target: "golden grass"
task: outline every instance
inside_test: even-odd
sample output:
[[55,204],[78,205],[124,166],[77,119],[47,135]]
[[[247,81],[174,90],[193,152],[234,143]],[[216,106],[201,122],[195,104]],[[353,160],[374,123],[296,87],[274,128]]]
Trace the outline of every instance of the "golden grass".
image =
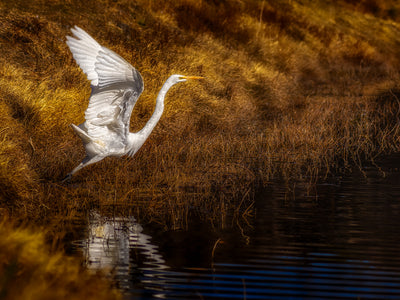
[[[262,186],[277,178],[311,182],[383,153],[399,150],[398,93],[399,42],[397,17],[388,11],[399,9],[389,1],[375,14],[364,1],[363,7],[350,3],[318,1],[198,1],[190,0],[168,1],[90,1],[84,4],[73,0],[65,2],[55,1],[3,1],[0,5],[0,49],[0,116],[0,167],[1,203],[10,213],[47,222],[47,216],[69,217],[78,215],[93,207],[106,210],[110,207],[139,216],[143,221],[154,220],[176,227],[182,226],[190,209],[194,208],[212,220],[220,220],[221,212],[250,205],[251,195],[248,187]],[[145,90],[132,115],[132,130],[139,130],[152,114],[156,95],[164,80],[173,73],[206,76],[203,82],[179,84],[168,93],[163,117],[150,138],[134,158],[108,159],[80,171],[69,185],[58,182],[83,158],[83,147],[68,125],[82,123],[90,89],[87,80],[72,58],[65,43],[65,36],[75,23],[85,29],[101,43],[122,55],[142,73],[145,81]]]
[[76,258],[65,257],[62,252],[54,251],[49,255],[49,247],[45,241],[45,237],[43,232],[20,228],[17,229],[3,221],[0,225],[0,233],[2,237],[0,241],[0,295],[1,299],[29,299],[33,300],[58,299],[122,299],[121,295],[114,289],[110,286],[110,282],[94,274],[90,274],[81,264]]
[[[8,216],[47,225],[50,231],[64,231],[59,220],[76,218],[95,208],[102,213],[133,214],[141,222],[160,222],[171,228],[182,228],[193,211],[217,226],[224,226],[230,214],[237,217],[251,213],[253,191],[275,179],[311,183],[388,152],[399,151],[400,77],[398,71],[400,65],[399,6],[396,1],[261,1],[251,0],[239,1],[183,0],[53,1],[16,0],[0,2],[0,217]],[[68,125],[82,123],[90,92],[89,83],[72,58],[65,43],[65,36],[75,24],[86,30],[102,44],[119,53],[140,71],[145,81],[145,90],[132,115],[132,130],[139,130],[152,114],[157,93],[165,79],[173,73],[206,76],[202,82],[180,84],[168,92],[165,112],[150,138],[134,158],[108,159],[80,171],[68,185],[59,182],[83,157],[83,147]],[[77,264],[64,265],[59,252],[51,250],[56,255],[47,257],[42,234],[29,230],[10,227],[3,222],[0,227],[0,257],[3,274],[1,296],[23,299],[29,291],[40,299],[66,297],[86,297],[85,290],[75,284],[78,276],[86,286],[94,287],[97,279],[79,275]],[[47,284],[59,284],[52,294],[43,294]],[[67,285],[72,286],[77,294],[69,295]],[[112,289],[97,292],[113,295]],[[61,270],[67,276],[61,279]]]

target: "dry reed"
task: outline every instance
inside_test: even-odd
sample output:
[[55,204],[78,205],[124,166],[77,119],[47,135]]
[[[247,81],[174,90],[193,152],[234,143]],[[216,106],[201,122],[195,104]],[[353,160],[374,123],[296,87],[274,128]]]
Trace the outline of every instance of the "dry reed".
[[[11,211],[34,218],[67,210],[73,216],[89,207],[107,207],[116,203],[147,216],[178,226],[189,207],[203,207],[208,215],[218,214],[225,205],[235,207],[246,193],[248,185],[264,185],[273,179],[314,181],[356,163],[383,153],[398,150],[398,113],[399,101],[396,93],[399,40],[396,19],[383,11],[391,10],[387,5],[374,15],[372,10],[341,3],[278,1],[271,3],[263,1],[178,1],[121,1],[90,2],[83,8],[81,2],[9,1],[0,3],[0,45],[2,52],[0,71],[1,159],[0,178],[2,202]],[[202,83],[179,85],[167,95],[166,110],[154,133],[134,158],[109,159],[80,171],[69,185],[61,185],[58,181],[82,159],[84,149],[67,124],[82,122],[90,91],[88,82],[73,60],[64,42],[69,27],[76,23],[92,34],[103,44],[118,52],[140,70],[145,80],[145,90],[132,116],[132,131],[142,127],[153,111],[155,96],[163,81],[172,73],[203,75],[207,79]]]
[[[160,222],[171,228],[183,227],[190,213],[196,213],[219,226],[223,226],[229,213],[237,217],[251,214],[253,191],[275,179],[311,183],[383,154],[399,150],[400,93],[398,88],[400,43],[399,28],[399,6],[396,1],[258,1],[254,0],[238,1],[185,0],[171,1],[124,0],[112,1],[49,1],[0,1],[0,186],[0,215],[47,225],[49,229],[59,228],[59,221],[76,218],[95,208],[103,213],[134,214],[140,222]],[[153,134],[134,158],[108,159],[80,171],[68,185],[59,182],[83,157],[83,147],[68,125],[82,123],[90,88],[88,82],[73,60],[64,41],[70,27],[75,24],[85,29],[101,43],[123,56],[141,72],[145,80],[145,90],[132,115],[132,131],[141,128],[152,113],[157,92],[166,78],[173,73],[205,76],[207,80],[194,84],[182,84],[172,89],[167,96],[165,112]],[[6,245],[21,244],[18,235],[29,237],[23,244],[41,246],[42,236],[5,226],[0,227],[9,238]],[[36,274],[34,269],[26,269],[25,274]],[[5,258],[13,255],[1,249]]]
[[41,232],[21,227],[17,229],[3,221],[0,225],[0,232],[2,236],[0,243],[0,295],[1,299],[29,299],[33,300],[58,299],[120,299],[122,298],[118,291],[110,286],[110,282],[102,277],[88,272],[76,258],[65,257],[61,251],[53,251],[49,255],[49,248],[45,240],[45,235]]
[[[85,1],[26,1],[4,1],[0,3],[0,119],[0,201],[3,214],[47,224],[81,215],[94,208],[104,212],[111,210],[135,215],[141,222],[162,222],[173,228],[183,227],[190,210],[216,223],[224,222],[229,211],[249,211],[254,190],[278,178],[287,181],[313,182],[382,154],[399,150],[399,109],[398,74],[400,46],[398,6],[395,2],[375,3],[364,1],[360,6],[352,2],[300,1],[199,1],[189,0],[167,1]],[[183,84],[173,88],[167,96],[165,112],[153,134],[134,158],[108,159],[80,171],[69,184],[61,184],[60,179],[82,160],[83,147],[68,125],[82,123],[90,90],[89,83],[75,63],[65,44],[65,36],[75,23],[85,29],[101,43],[117,52],[133,64],[145,78],[145,90],[132,115],[132,131],[141,128],[152,113],[157,92],[166,78],[173,73],[206,76],[204,82]]]

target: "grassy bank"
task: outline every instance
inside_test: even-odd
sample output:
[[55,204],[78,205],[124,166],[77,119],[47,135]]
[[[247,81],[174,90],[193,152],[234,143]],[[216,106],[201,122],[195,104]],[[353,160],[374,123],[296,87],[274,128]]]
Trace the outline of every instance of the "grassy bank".
[[[92,1],[84,5],[79,2],[4,1],[0,3],[0,45],[2,53],[0,68],[0,105],[1,115],[0,176],[2,207],[9,213],[31,217],[35,219],[57,214],[72,216],[87,208],[120,204],[137,213],[174,224],[184,219],[189,207],[202,207],[211,216],[224,210],[236,200],[248,194],[248,185],[266,185],[273,178],[311,181],[382,153],[398,150],[398,125],[399,103],[397,87],[400,43],[397,7],[394,3],[377,4],[375,11],[369,2],[357,5],[350,2],[280,1],[222,1],[217,4],[211,1],[122,1]],[[68,125],[82,123],[90,90],[89,83],[75,63],[65,44],[65,37],[74,23],[81,26],[100,42],[122,55],[141,72],[145,80],[145,90],[132,115],[132,130],[139,130],[153,112],[156,95],[164,80],[172,73],[206,76],[203,82],[181,84],[173,88],[167,96],[165,113],[153,134],[134,158],[107,159],[78,173],[70,185],[58,182],[83,158],[83,147]]]
[[[223,1],[216,3],[209,1],[92,1],[84,5],[79,2],[4,1],[0,3],[0,45],[2,53],[0,67],[1,153],[0,176],[2,207],[9,213],[40,219],[53,214],[72,216],[92,206],[127,205],[130,211],[161,220],[173,225],[184,219],[189,207],[202,207],[210,217],[225,210],[228,205],[238,206],[244,195],[249,195],[248,185],[266,185],[273,178],[312,181],[365,159],[372,159],[378,154],[398,150],[398,129],[399,102],[397,90],[400,40],[397,20],[399,7],[389,1],[372,8],[372,1],[357,5],[350,2],[308,1]],[[141,72],[145,80],[145,90],[132,115],[132,130],[140,129],[152,113],[157,92],[165,79],[172,73],[206,76],[203,82],[187,83],[173,88],[167,96],[165,113],[153,134],[134,158],[107,159],[78,173],[70,185],[58,182],[83,158],[83,147],[68,125],[82,123],[90,90],[88,82],[73,60],[65,43],[65,37],[73,24],[78,24],[102,43],[122,55]]]
[[76,259],[63,257],[62,252],[55,251],[51,251],[47,244],[43,233],[35,232],[26,228],[20,228],[16,230],[11,226],[3,222],[0,225],[0,232],[2,236],[0,243],[0,295],[1,299],[29,299],[33,300],[56,299],[123,299],[117,291],[111,287],[110,282],[100,276],[90,274]]
[[[399,150],[400,78],[398,71],[400,63],[400,6],[394,1],[257,1],[253,0],[237,1],[180,0],[176,1],[121,0],[117,1],[16,1],[0,1],[0,215],[17,220],[23,219],[62,230],[60,221],[76,218],[95,208],[103,213],[119,211],[136,216],[140,222],[156,221],[173,228],[182,227],[193,210],[212,222],[223,225],[228,210],[249,213],[253,189],[278,178],[285,181],[312,182],[383,154]],[[120,54],[140,71],[145,81],[145,90],[135,108],[131,120],[132,131],[140,129],[152,114],[157,93],[165,79],[173,73],[205,76],[205,81],[177,85],[167,95],[165,112],[150,138],[134,158],[108,159],[80,171],[70,183],[63,184],[59,181],[80,162],[84,154],[81,142],[68,125],[82,123],[90,92],[89,83],[74,61],[65,43],[65,37],[73,25],[79,25],[104,45]],[[12,227],[1,228],[11,236],[19,230]],[[28,241],[9,241],[29,245]]]

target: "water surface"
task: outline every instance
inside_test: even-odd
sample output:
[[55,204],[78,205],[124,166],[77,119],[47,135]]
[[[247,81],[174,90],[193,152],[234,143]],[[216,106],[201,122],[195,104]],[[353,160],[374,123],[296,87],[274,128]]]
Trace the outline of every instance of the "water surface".
[[343,178],[332,178],[326,183],[319,184],[311,194],[297,188],[288,195],[286,187],[276,182],[256,197],[254,215],[222,229],[214,228],[209,224],[193,218],[187,230],[167,231],[155,226],[143,227],[132,219],[106,219],[96,213],[92,213],[84,239],[75,242],[86,258],[88,267],[92,269],[103,269],[115,275],[115,280],[128,299],[230,299],[400,299],[400,183],[400,155],[394,155],[377,163],[379,167],[363,168],[364,174],[356,171]]

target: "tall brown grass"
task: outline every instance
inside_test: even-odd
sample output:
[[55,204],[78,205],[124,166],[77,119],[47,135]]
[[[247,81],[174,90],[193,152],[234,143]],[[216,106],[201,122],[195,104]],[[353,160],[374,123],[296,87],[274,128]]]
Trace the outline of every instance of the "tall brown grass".
[[[105,1],[14,0],[0,3],[0,215],[62,231],[61,220],[78,218],[94,208],[103,213],[133,214],[141,222],[160,222],[171,228],[183,227],[192,212],[219,226],[224,226],[230,214],[240,218],[251,213],[252,196],[257,187],[264,186],[275,179],[311,183],[383,154],[399,150],[400,78],[398,71],[400,47],[398,5],[396,1],[258,1],[254,0],[236,1],[188,0],[166,1],[129,0]],[[154,132],[134,158],[108,159],[80,171],[68,185],[59,182],[84,156],[83,147],[68,125],[82,123],[90,92],[89,84],[67,49],[64,38],[75,23],[91,34],[100,42],[120,54],[140,71],[145,81],[145,90],[132,115],[132,131],[141,128],[153,112],[156,95],[164,80],[173,73],[206,76],[204,82],[182,84],[172,89],[167,96],[165,112]],[[34,232],[1,226],[2,237],[9,236],[0,252],[5,268],[14,268],[8,259],[20,259],[12,247],[23,244],[19,250],[42,247],[43,239]],[[16,284],[29,279],[29,285],[37,284],[27,276],[46,266],[47,261],[34,262],[37,268],[24,267],[23,277],[7,273]],[[60,259],[48,258],[57,265]]]
[[111,287],[110,282],[94,274],[90,274],[80,263],[76,258],[67,258],[59,251],[54,251],[49,255],[49,247],[45,241],[45,235],[41,232],[35,231],[25,228],[15,229],[12,225],[2,222],[0,225],[0,233],[2,237],[0,241],[0,295],[1,299],[30,299],[34,300],[57,299],[122,299],[121,294]]
[[[110,209],[136,215],[140,221],[158,221],[173,227],[181,227],[192,209],[214,222],[219,222],[229,209],[245,209],[251,206],[251,196],[256,187],[265,185],[277,178],[296,181],[313,182],[365,160],[372,160],[378,155],[399,150],[399,109],[398,74],[400,46],[399,27],[394,13],[398,8],[394,1],[379,6],[379,13],[370,9],[365,0],[361,6],[354,2],[300,1],[213,1],[209,0],[137,1],[38,1],[1,1],[0,6],[0,119],[0,189],[1,205],[9,214],[47,223],[53,218],[72,218],[94,207],[106,211]],[[68,185],[59,182],[83,157],[83,147],[68,125],[82,123],[90,91],[89,83],[74,61],[65,44],[65,36],[75,23],[85,29],[102,44],[114,50],[133,64],[145,78],[145,90],[132,115],[132,131],[141,128],[153,112],[156,95],[164,80],[173,73],[206,76],[204,82],[183,84],[172,89],[167,96],[165,112],[153,134],[134,158],[108,159],[80,171]]]

